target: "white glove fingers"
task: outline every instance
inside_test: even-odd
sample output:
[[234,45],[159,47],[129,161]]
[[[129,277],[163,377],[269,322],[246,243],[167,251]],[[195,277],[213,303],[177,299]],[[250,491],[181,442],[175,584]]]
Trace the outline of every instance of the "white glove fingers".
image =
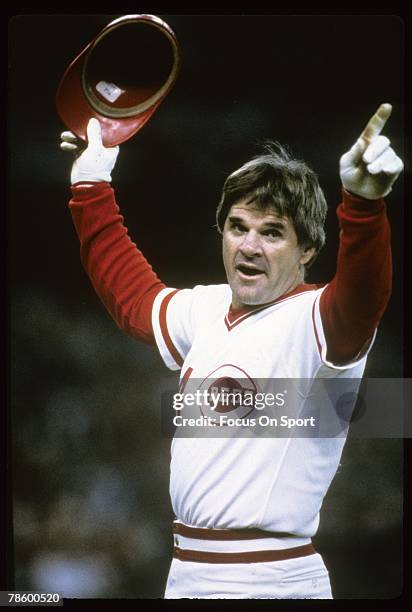
[[376,112],[371,118],[361,134],[359,138],[367,143],[371,142],[373,138],[379,135],[391,114],[392,112],[392,107],[389,103],[385,103],[380,105],[380,106]]
[[389,149],[390,145],[390,142],[388,138],[384,136],[376,136],[373,140],[369,145],[365,151],[362,158],[366,164],[370,164],[376,160],[379,156],[383,154],[385,150]]
[[355,144],[350,150],[340,158],[340,175],[343,187],[348,191],[362,198],[369,200],[376,200],[386,196],[390,192],[395,181],[403,168],[403,163],[393,150],[388,139],[380,134],[391,114],[393,107],[389,104],[382,104],[369,121]]
[[390,176],[394,176],[396,178],[403,171],[404,165],[402,161],[399,157],[395,155],[395,158],[385,166],[381,171]]
[[89,121],[87,128],[87,138],[89,146],[95,148],[101,148],[103,145],[102,140],[101,129],[99,121],[92,117]]
[[385,168],[389,167],[395,159],[396,155],[392,148],[387,149],[378,157],[370,164],[367,165],[367,169],[370,174],[377,174],[385,171]]
[[76,151],[78,150],[78,146],[75,144],[64,141],[60,143],[60,148],[65,151],[72,151],[70,152]]
[[61,133],[61,139],[64,141],[69,142],[73,142],[78,140],[78,138],[73,132],[69,131],[65,131]]

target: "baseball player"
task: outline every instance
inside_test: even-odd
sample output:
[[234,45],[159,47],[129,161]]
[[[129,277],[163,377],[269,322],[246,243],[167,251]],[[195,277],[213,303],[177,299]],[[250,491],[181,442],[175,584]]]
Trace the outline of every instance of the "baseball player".
[[[184,391],[190,381],[287,378],[299,380],[360,379],[391,290],[390,231],[384,201],[404,165],[381,132],[391,113],[390,104],[381,105],[353,146],[339,161],[343,200],[336,211],[341,229],[336,276],[325,286],[305,284],[305,270],[311,265],[325,240],[324,225],[327,205],[315,174],[304,162],[294,160],[279,144],[269,146],[259,155],[228,176],[217,211],[217,225],[222,234],[223,258],[228,284],[179,289],[164,286],[128,235],[110,183],[119,148],[103,147],[99,122],[91,118],[87,130],[88,145],[74,162],[71,175],[72,194],[70,209],[81,246],[81,259],[95,290],[121,329],[144,342],[157,346],[167,367],[181,371],[180,390]],[[174,555],[166,587],[165,598],[332,598],[327,568],[310,541],[318,529],[321,504],[338,466],[346,436],[322,438],[291,436],[266,438],[226,436],[194,439],[176,436],[172,443],[170,495],[176,518],[173,528],[175,540]],[[62,149],[80,152],[82,147],[72,132],[62,132]]]

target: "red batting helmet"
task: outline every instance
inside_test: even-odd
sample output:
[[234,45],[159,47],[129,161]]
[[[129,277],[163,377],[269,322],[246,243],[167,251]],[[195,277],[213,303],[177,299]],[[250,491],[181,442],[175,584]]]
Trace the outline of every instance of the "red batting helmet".
[[68,128],[82,139],[86,141],[86,130],[89,119],[93,117],[99,119],[102,129],[103,143],[107,146],[114,146],[130,138],[146,123],[170,90],[176,79],[179,67],[179,48],[175,34],[167,24],[157,16],[142,14],[144,15],[125,15],[109,23],[99,33],[72,62],[63,75],[56,94],[56,104],[59,115]]

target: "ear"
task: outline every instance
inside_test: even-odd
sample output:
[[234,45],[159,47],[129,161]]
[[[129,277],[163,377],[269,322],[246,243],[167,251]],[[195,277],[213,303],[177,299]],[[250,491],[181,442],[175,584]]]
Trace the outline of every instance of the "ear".
[[306,264],[311,260],[314,255],[316,251],[315,247],[306,247],[302,252],[301,256],[299,261],[301,265],[305,265]]

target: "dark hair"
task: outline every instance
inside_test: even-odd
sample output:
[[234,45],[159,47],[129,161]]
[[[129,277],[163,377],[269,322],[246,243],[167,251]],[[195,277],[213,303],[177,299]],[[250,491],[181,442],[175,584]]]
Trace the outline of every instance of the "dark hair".
[[223,234],[223,227],[228,213],[232,205],[242,200],[255,203],[263,209],[273,207],[280,216],[287,217],[292,221],[297,237],[299,245],[307,248],[315,247],[316,253],[306,265],[307,269],[312,264],[325,241],[324,225],[327,212],[327,205],[326,200],[315,173],[305,162],[292,158],[288,151],[277,142],[266,141],[263,145],[263,154],[255,157],[228,176],[224,184],[221,199],[216,212],[217,229]]

